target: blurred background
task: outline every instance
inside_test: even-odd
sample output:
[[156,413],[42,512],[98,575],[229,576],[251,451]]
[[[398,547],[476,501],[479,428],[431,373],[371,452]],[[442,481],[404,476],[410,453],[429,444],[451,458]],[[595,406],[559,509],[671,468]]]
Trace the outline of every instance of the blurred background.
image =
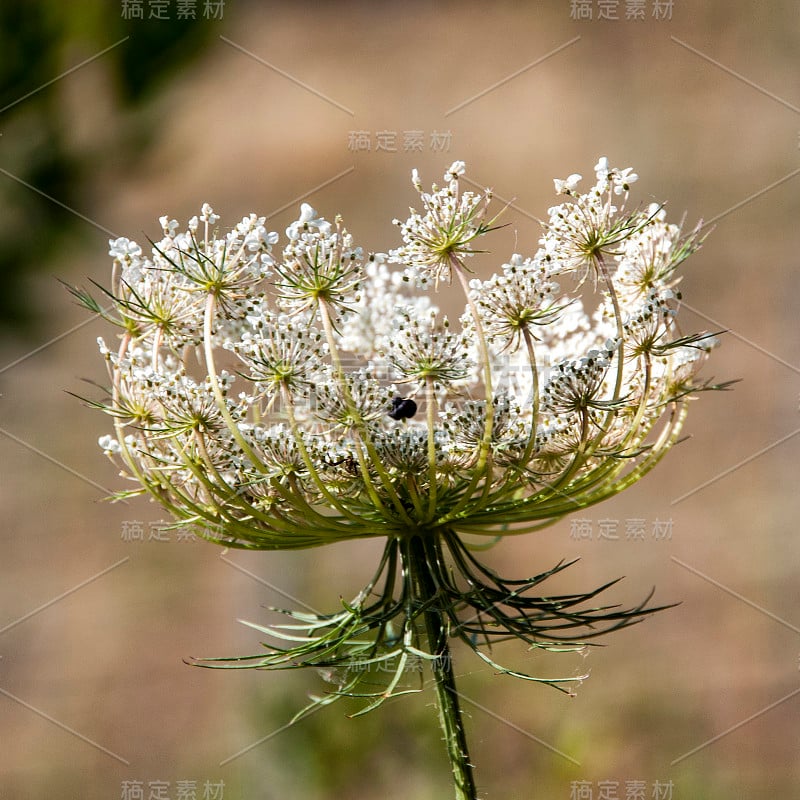
[[264,606],[304,603],[324,610],[355,594],[374,567],[380,542],[290,554],[224,553],[211,545],[159,533],[163,512],[141,499],[113,506],[102,499],[122,483],[95,443],[109,423],[66,392],[87,393],[83,379],[105,379],[95,340],[112,332],[78,308],[59,282],[108,284],[107,239],[156,237],[161,213],[186,221],[207,200],[229,225],[254,210],[281,233],[305,200],[330,219],[338,212],[364,249],[386,250],[399,242],[391,220],[413,203],[412,166],[430,183],[456,158],[467,161],[469,176],[513,204],[478,268],[487,276],[512,252],[534,253],[541,218],[553,201],[552,177],[591,173],[598,156],[639,173],[634,202],[666,201],[671,220],[714,222],[705,246],[685,266],[686,328],[728,331],[706,374],[720,380],[742,379],[729,394],[703,394],[691,409],[686,440],[645,480],[615,500],[538,534],[503,542],[486,556],[499,571],[521,577],[577,557],[561,584],[580,591],[624,575],[609,597],[635,603],[656,586],[656,601],[681,604],[607,640],[588,655],[523,654],[527,668],[547,676],[592,672],[573,697],[496,675],[462,652],[457,663],[481,796],[495,800],[595,800],[633,797],[718,800],[794,797],[800,785],[800,632],[797,461],[800,450],[798,307],[800,116],[797,69],[800,23],[796,2],[655,2],[419,3],[117,2],[31,2],[0,5],[0,204],[0,500],[3,512],[0,599],[0,798],[83,798],[441,800],[452,792],[431,691],[405,698],[354,721],[340,705],[286,728],[308,695],[326,688],[316,673],[224,673],[190,668],[184,657],[257,653],[259,636],[235,620],[266,621]]

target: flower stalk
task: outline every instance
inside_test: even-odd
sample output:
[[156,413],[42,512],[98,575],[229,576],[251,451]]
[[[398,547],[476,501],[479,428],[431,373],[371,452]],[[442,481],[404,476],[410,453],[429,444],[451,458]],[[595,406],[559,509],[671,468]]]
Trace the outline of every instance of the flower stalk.
[[419,604],[424,610],[424,619],[429,653],[433,656],[430,662],[436,693],[440,723],[453,775],[455,800],[477,800],[477,794],[459,697],[457,690],[449,641],[450,635],[447,624],[447,615],[442,612],[440,604],[447,597],[439,598],[439,589],[429,567],[430,562],[425,542],[421,537],[415,536],[408,540],[403,551],[414,583]]

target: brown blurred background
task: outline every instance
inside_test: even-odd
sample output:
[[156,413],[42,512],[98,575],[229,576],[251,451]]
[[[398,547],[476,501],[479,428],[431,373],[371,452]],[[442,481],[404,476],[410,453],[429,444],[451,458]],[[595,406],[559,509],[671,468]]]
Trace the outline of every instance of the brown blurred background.
[[[178,2],[166,4],[167,20],[147,19],[156,3],[37,2],[0,13],[4,58],[0,129],[0,267],[5,283],[0,368],[0,500],[3,509],[0,614],[0,798],[114,800],[139,782],[143,797],[203,798],[206,781],[226,800],[408,800],[441,800],[451,793],[431,692],[402,699],[364,718],[351,720],[336,706],[282,731],[308,694],[325,688],[314,673],[222,673],[189,668],[183,657],[257,652],[258,636],[235,619],[266,620],[265,605],[293,605],[281,592],[325,610],[356,592],[374,565],[379,542],[291,554],[223,553],[208,543],[148,540],[163,512],[142,500],[114,506],[101,499],[121,483],[95,443],[108,423],[65,392],[86,392],[82,379],[104,380],[94,338],[112,333],[78,309],[56,279],[79,283],[108,281],[107,240],[113,233],[146,242],[164,212],[183,221],[208,200],[229,225],[254,210],[282,233],[304,198],[330,219],[338,212],[364,248],[386,250],[398,242],[392,222],[414,200],[408,172],[415,165],[429,184],[456,158],[467,161],[468,175],[514,203],[480,268],[487,275],[513,251],[535,252],[539,218],[553,202],[552,179],[577,171],[588,177],[599,154],[639,172],[636,201],[665,200],[672,220],[717,220],[704,248],[686,264],[684,321],[688,329],[729,330],[707,373],[721,380],[742,378],[731,393],[701,395],[686,425],[691,436],[653,474],[619,498],[580,516],[593,539],[576,540],[569,518],[542,533],[502,543],[486,557],[507,574],[539,572],[565,557],[581,557],[563,580],[578,591],[625,574],[610,596],[622,602],[638,601],[656,584],[656,600],[682,604],[612,637],[588,655],[528,655],[527,667],[548,676],[592,671],[575,698],[493,674],[464,652],[458,657],[481,796],[498,800],[597,800],[607,780],[622,800],[637,781],[649,797],[720,800],[799,796],[800,638],[797,460],[800,449],[798,310],[800,115],[797,75],[800,20],[796,3],[661,2],[665,16],[627,20],[624,0],[617,5],[618,20],[597,19],[602,3],[588,3],[594,19],[574,20],[568,0],[528,3],[224,3],[221,19],[206,18],[204,0],[194,4],[197,20],[178,19]],[[423,134],[419,152],[403,150],[409,131]],[[644,520],[645,541],[626,538],[636,520]],[[124,19],[137,4],[146,19]],[[125,541],[140,525],[145,541]]]

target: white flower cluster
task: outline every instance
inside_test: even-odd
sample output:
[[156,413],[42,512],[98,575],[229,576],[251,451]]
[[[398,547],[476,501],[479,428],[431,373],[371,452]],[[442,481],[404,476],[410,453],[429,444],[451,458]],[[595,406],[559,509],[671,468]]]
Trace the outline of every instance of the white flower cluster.
[[407,266],[407,277],[414,279],[417,285],[425,288],[432,278],[437,288],[440,278],[449,279],[456,259],[460,260],[474,254],[472,242],[491,229],[491,223],[483,222],[492,193],[488,190],[482,195],[459,190],[459,178],[465,174],[465,165],[463,161],[455,161],[444,176],[447,185],[440,189],[434,184],[431,193],[424,192],[416,168],[412,173],[412,182],[419,194],[425,210],[424,215],[411,208],[409,218],[404,222],[396,219],[393,223],[400,227],[404,245],[391,253],[396,259]]
[[[487,281],[472,277],[464,261],[495,222],[485,218],[491,194],[460,191],[464,162],[455,162],[445,174],[445,188],[424,192],[415,170],[413,180],[424,208],[400,224],[403,246],[386,254],[364,255],[337,217],[331,224],[305,203],[280,255],[272,252],[280,236],[266,230],[264,217],[248,216],[227,233],[218,231],[219,218],[207,204],[182,233],[176,220],[160,218],[164,234],[148,255],[129,239],[112,240],[114,310],[105,316],[121,329],[116,348],[99,345],[110,369],[110,397],[99,405],[114,418],[115,436],[103,436],[99,444],[130,477],[177,518],[214,530],[219,541],[242,547],[277,548],[306,547],[346,538],[442,531],[493,535],[529,530],[611,496],[649,471],[678,439],[690,395],[708,387],[694,377],[716,340],[704,334],[685,335],[678,330],[677,266],[700,245],[698,236],[666,222],[661,207],[625,211],[634,172],[612,168],[601,158],[593,187],[581,194],[579,174],[554,182],[565,201],[552,209],[534,254],[515,254]],[[454,326],[420,290],[460,284],[464,305],[460,323]]]

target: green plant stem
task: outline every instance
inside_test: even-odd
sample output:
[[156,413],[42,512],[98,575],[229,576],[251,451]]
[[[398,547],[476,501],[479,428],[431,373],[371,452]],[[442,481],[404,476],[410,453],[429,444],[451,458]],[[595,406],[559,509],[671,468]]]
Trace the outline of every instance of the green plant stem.
[[437,602],[438,588],[430,569],[428,559],[436,556],[427,552],[426,542],[418,535],[408,541],[409,569],[415,588],[416,598],[422,606],[430,653],[436,657],[431,662],[437,696],[439,716],[453,775],[456,800],[477,800],[477,794],[459,700],[448,639],[447,627],[441,606]]

